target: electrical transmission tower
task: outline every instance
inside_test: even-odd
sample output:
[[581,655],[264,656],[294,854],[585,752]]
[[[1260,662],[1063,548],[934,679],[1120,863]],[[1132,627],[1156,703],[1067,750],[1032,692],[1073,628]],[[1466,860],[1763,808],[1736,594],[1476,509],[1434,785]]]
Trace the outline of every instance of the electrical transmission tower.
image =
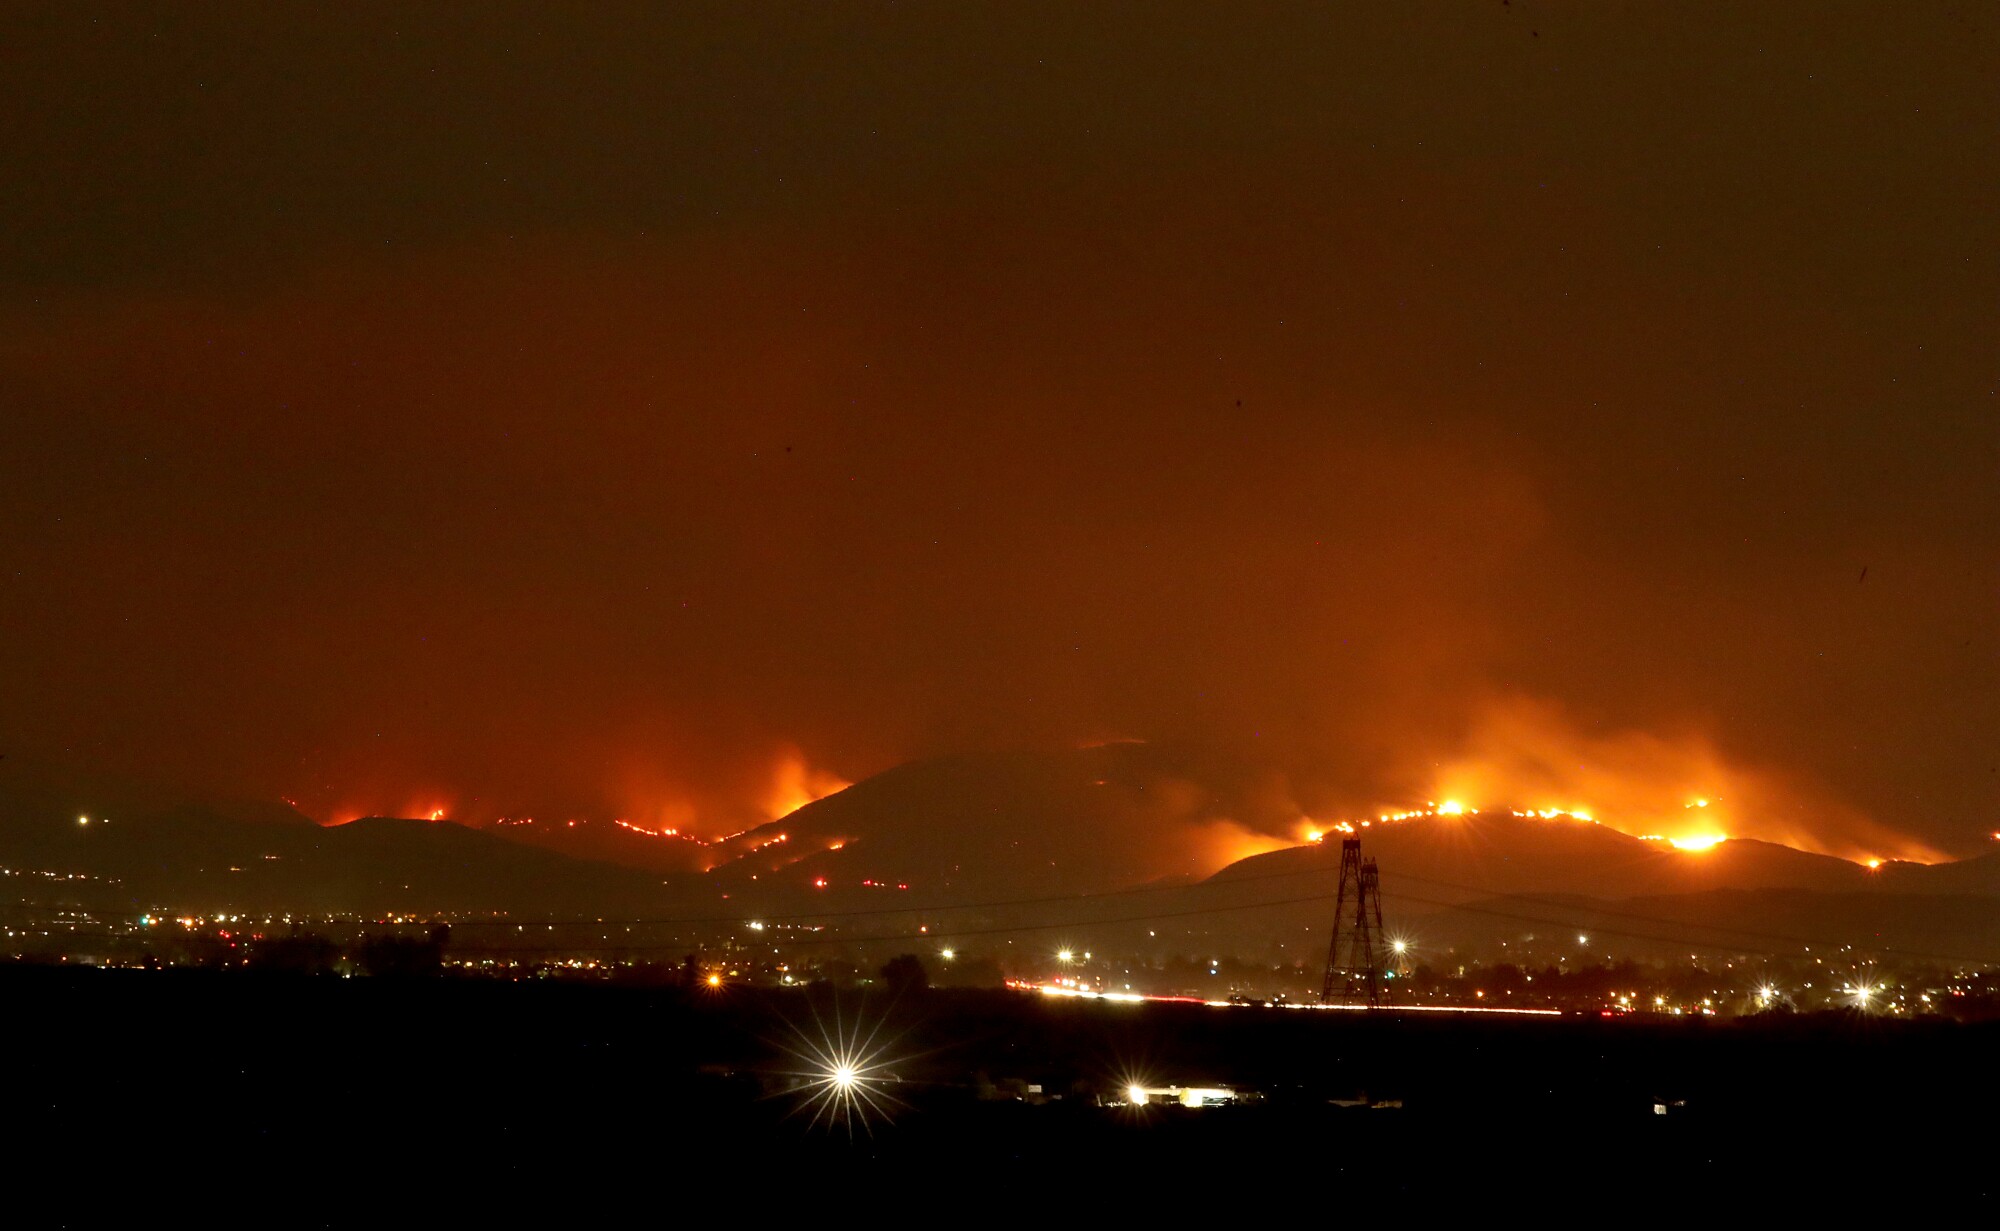
[[1379,1008],[1381,1001],[1381,972],[1376,946],[1383,929],[1377,865],[1373,859],[1362,860],[1359,838],[1343,839],[1334,924],[1319,1002],[1353,1004],[1364,999],[1368,1009]]

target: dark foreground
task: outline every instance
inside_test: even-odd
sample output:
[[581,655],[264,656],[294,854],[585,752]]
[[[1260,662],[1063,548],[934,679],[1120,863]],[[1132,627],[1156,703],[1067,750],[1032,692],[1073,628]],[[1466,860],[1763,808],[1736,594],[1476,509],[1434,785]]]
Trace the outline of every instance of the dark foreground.
[[[1993,1201],[1991,1113],[2000,1103],[2000,1028],[1831,1016],[1725,1022],[1383,1018],[1275,1010],[1053,1002],[1017,993],[818,994],[728,988],[719,993],[577,984],[327,979],[15,968],[0,970],[6,1053],[4,1152],[17,1225],[97,1225],[136,1214],[201,1213],[221,1225],[438,1224],[759,1218],[794,1204],[841,1220],[925,1217],[1177,1220],[1194,1210],[1234,1209],[1247,1218],[1314,1214],[1335,1200],[1412,1213],[1453,1208],[1575,1220],[1717,1211],[1721,1199],[1770,1210],[1896,1206],[1940,1212]],[[811,1125],[794,1086],[812,1066],[785,1052],[817,1019],[882,1029],[896,1119],[854,1129]],[[1099,1106],[1134,1079],[1152,1085],[1232,1084],[1263,1096],[1245,1105],[1198,1110]]]

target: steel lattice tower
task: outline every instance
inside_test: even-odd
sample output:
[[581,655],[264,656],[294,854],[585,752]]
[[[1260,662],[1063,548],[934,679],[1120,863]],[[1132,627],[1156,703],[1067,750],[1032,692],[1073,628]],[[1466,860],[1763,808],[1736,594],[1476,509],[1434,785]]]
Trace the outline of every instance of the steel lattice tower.
[[1364,998],[1368,1009],[1381,1007],[1381,973],[1375,945],[1383,930],[1377,862],[1361,858],[1359,838],[1343,839],[1334,924],[1319,1002],[1352,1004]]

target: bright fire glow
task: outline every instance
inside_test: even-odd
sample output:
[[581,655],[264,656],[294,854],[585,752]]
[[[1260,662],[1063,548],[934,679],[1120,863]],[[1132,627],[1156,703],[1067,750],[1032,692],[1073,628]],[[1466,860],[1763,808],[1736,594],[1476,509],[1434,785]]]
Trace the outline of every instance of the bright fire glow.
[[[1559,706],[1527,696],[1496,697],[1481,706],[1455,754],[1438,761],[1428,748],[1408,767],[1412,781],[1429,786],[1436,800],[1508,800],[1541,816],[1553,811],[1598,817],[1623,832],[1689,839],[1720,833],[1781,843],[1800,849],[1857,860],[1874,854],[1928,863],[1945,857],[1862,814],[1811,782],[1770,766],[1742,764],[1697,731],[1593,730],[1576,721]],[[1590,800],[1589,815],[1572,805]],[[1789,818],[1810,816],[1810,825]]]
[[1686,851],[1703,851],[1727,840],[1727,835],[1719,834],[1701,834],[1691,836],[1670,838],[1669,842],[1675,848]]
[[794,749],[786,752],[780,759],[773,772],[773,782],[766,799],[765,810],[772,819],[778,819],[814,802],[843,790],[852,784],[844,779],[822,770],[815,769],[808,764],[803,754]]

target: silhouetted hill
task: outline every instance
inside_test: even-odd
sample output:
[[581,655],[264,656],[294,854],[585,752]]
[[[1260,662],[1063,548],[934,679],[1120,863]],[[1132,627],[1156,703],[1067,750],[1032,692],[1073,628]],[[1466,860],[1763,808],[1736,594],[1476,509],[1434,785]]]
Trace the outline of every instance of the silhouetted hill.
[[468,827],[497,838],[553,851],[573,858],[609,863],[665,874],[700,872],[726,858],[720,851],[696,839],[676,834],[653,833],[613,820],[578,818],[561,820],[513,819]]
[[9,758],[0,762],[0,826],[12,819],[36,816],[74,820],[80,816],[120,818],[196,810],[216,819],[250,823],[310,826],[314,821],[280,801],[226,797],[132,776],[49,765]]
[[[1235,859],[1296,824],[1296,807],[1239,762],[1183,749],[1118,743],[1090,749],[948,757],[906,764],[801,808],[781,820],[713,845],[642,833],[610,822],[484,828],[379,817],[325,829],[282,807],[192,803],[143,810],[147,794],[10,777],[0,782],[0,865],[92,877],[63,885],[61,892],[142,907],[362,914],[503,911],[533,915],[654,917],[696,910],[718,916],[893,909],[892,923],[926,919],[940,928],[1074,923],[1100,933],[1250,952],[1309,949],[1326,926],[1342,835]],[[1932,867],[1894,863],[1875,869],[1762,841],[1730,841],[1688,852],[1585,821],[1487,812],[1373,824],[1359,831],[1365,853],[1379,862],[1388,913],[1414,919],[1478,901],[1517,896],[1579,900],[1688,899],[1737,891],[1790,891],[1848,899],[2000,894],[2000,854]],[[1739,907],[1744,926],[1781,932],[1787,924],[1754,917],[1778,898]],[[1822,912],[1830,927],[1862,928],[1867,917]],[[918,910],[974,907],[942,918]]]
[[1235,822],[1261,813],[1274,824],[1281,810],[1257,800],[1255,777],[1223,758],[1150,745],[1112,744],[1089,749],[954,756],[910,763],[876,775],[740,837],[724,848],[733,859],[710,876],[738,893],[788,900],[809,892],[818,901],[864,902],[905,894],[908,900],[957,902],[1106,891],[1165,880],[1198,878],[1259,841]]
[[307,823],[272,824],[232,819],[198,808],[79,822],[74,815],[11,811],[0,813],[0,864],[19,871],[54,872],[74,879],[57,881],[44,877],[14,882],[22,892],[109,909],[241,910],[313,915],[505,911],[541,915],[658,911],[665,894],[658,877],[627,868],[575,860],[454,826],[421,821],[373,818],[327,829]]
[[1932,865],[1923,865],[1898,862],[1884,865],[1880,872],[1885,885],[1902,890],[1937,893],[1962,893],[2000,895],[2000,850],[1968,859]]
[[[1647,893],[1694,892],[1722,888],[1792,888],[1828,891],[1863,891],[1881,886],[1876,873],[1858,864],[1761,841],[1730,840],[1701,851],[1683,851],[1663,843],[1635,838],[1604,825],[1567,818],[1526,818],[1488,810],[1475,815],[1423,817],[1374,825],[1359,832],[1363,853],[1379,862],[1386,888],[1426,905],[1443,905],[1483,896],[1522,892],[1621,897]],[[1329,879],[1337,872],[1342,834],[1333,833],[1320,844],[1290,848],[1246,859],[1215,874],[1218,881],[1320,868]]]

